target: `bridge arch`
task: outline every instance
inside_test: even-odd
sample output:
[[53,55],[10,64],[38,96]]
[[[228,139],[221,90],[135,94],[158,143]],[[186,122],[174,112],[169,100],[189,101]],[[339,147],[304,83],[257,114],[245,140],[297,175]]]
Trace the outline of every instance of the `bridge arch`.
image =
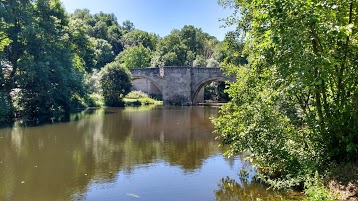
[[196,104],[196,100],[199,93],[203,88],[204,87],[208,84],[212,82],[224,82],[229,81],[227,77],[219,76],[218,77],[214,77],[208,78],[198,81],[196,85],[194,86],[193,87],[193,92],[191,97],[192,103]]
[[[153,94],[162,96],[163,92],[162,93],[162,88],[155,80],[150,77],[145,75],[139,75],[141,76],[136,75],[138,76],[132,76],[133,86],[133,88],[147,93],[149,94]],[[135,83],[136,80],[142,80],[149,81],[149,83],[146,82],[143,87],[143,83]],[[152,86],[154,86],[154,90],[153,88]],[[150,83],[151,85],[148,84]],[[142,86],[140,86],[141,84]]]

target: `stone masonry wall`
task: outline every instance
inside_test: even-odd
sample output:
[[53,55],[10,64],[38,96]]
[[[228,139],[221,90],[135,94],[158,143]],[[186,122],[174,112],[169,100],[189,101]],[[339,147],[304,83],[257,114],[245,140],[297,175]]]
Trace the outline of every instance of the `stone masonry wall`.
[[219,68],[197,67],[162,67],[158,68],[153,68],[131,69],[133,79],[144,78],[149,80],[154,83],[159,89],[162,93],[163,100],[164,104],[170,104],[189,105],[193,104],[193,101],[196,100],[201,88],[207,83],[213,81],[217,81],[234,80],[233,77],[229,77],[224,74]]

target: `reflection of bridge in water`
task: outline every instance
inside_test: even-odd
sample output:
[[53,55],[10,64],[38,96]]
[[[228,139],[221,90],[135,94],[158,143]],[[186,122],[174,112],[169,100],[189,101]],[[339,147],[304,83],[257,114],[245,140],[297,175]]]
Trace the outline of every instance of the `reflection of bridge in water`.
[[184,105],[191,105],[204,100],[204,92],[203,87],[208,84],[214,81],[232,81],[235,79],[226,75],[219,68],[199,67],[161,67],[159,68],[152,68],[130,69],[133,81],[134,89],[143,91],[150,94],[162,95],[164,104],[171,104],[176,103]]

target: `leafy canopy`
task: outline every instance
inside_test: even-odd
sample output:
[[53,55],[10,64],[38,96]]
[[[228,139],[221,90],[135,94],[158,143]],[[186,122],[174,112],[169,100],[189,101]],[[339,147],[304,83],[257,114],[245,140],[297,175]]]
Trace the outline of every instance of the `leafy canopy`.
[[226,71],[236,74],[237,78],[228,91],[232,101],[221,109],[221,117],[215,120],[216,131],[223,144],[229,144],[231,148],[228,154],[232,155],[239,152],[246,151],[252,152],[251,158],[258,167],[271,178],[279,176],[288,182],[277,182],[278,186],[285,186],[296,185],[304,180],[305,176],[317,170],[322,171],[326,168],[326,164],[331,162],[354,161],[358,159],[358,42],[357,38],[358,14],[358,6],[356,0],[293,0],[219,0],[223,6],[232,6],[235,11],[233,15],[227,19],[229,23],[238,25],[237,33],[245,42],[243,53],[248,55],[248,64],[241,66],[227,64]]
[[127,68],[129,69],[132,68],[143,68],[148,67],[150,66],[150,62],[151,52],[149,48],[146,48],[142,45],[138,46],[135,46],[127,48],[123,51],[117,56],[117,60]]

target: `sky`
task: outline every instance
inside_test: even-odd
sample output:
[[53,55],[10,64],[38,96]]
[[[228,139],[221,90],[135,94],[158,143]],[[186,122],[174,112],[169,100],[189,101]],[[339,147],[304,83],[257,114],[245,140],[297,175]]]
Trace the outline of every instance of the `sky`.
[[221,28],[220,27],[226,24],[223,22],[219,22],[219,19],[227,17],[233,12],[228,9],[226,9],[217,4],[217,0],[61,0],[67,12],[72,13],[77,9],[88,8],[92,14],[102,12],[115,14],[120,24],[124,21],[128,20],[134,23],[136,29],[158,34],[162,37],[166,36],[174,29],[180,29],[185,25],[193,25],[197,28],[200,28],[204,31],[220,40],[223,40],[226,32],[234,29],[233,27]]

